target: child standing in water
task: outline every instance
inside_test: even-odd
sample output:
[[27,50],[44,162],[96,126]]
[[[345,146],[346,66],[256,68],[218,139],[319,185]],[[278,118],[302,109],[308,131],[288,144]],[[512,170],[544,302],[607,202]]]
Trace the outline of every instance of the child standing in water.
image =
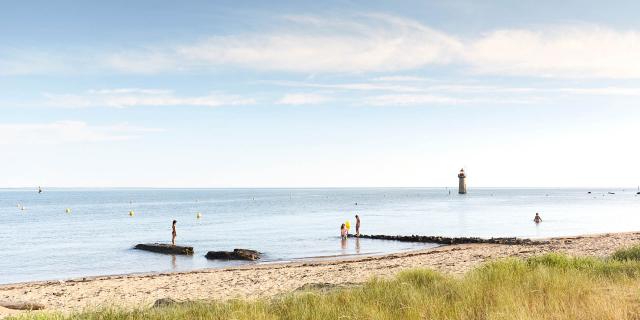
[[175,242],[177,234],[176,229],[176,225],[177,221],[175,220],[173,220],[172,227],[172,245],[176,246],[175,245]]
[[343,223],[341,226],[341,238],[343,239],[347,239],[348,233],[348,231],[345,224]]

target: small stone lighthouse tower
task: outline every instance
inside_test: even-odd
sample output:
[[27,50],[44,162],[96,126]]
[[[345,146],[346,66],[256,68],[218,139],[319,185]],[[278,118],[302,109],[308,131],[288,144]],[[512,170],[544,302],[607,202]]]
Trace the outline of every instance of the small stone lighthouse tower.
[[461,169],[459,175],[458,173],[459,183],[459,194],[466,194],[467,192],[466,180],[466,176],[464,170],[465,169]]

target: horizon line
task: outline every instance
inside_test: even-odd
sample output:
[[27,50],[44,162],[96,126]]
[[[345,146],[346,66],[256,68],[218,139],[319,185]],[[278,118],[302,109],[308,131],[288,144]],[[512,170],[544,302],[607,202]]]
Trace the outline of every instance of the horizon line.
[[[190,190],[235,189],[457,189],[459,186],[294,186],[272,187],[257,186],[235,187],[189,187],[179,186],[175,187],[165,186],[160,187],[140,186],[126,187],[128,186],[72,186],[68,187],[50,186],[39,186],[44,190],[81,189],[136,189],[140,190],[145,189],[156,189],[160,190],[181,189]],[[624,190],[631,189],[640,189],[640,186],[627,187],[621,186],[478,186],[476,187],[468,187],[469,190],[478,189],[620,189]],[[38,190],[38,186],[34,187],[0,187],[0,190]]]

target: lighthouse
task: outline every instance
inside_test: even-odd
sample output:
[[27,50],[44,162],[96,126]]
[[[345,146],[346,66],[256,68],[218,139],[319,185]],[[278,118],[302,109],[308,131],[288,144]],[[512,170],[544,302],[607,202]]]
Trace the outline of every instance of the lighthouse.
[[463,167],[458,174],[459,182],[459,194],[466,194],[467,192],[466,180],[466,176]]

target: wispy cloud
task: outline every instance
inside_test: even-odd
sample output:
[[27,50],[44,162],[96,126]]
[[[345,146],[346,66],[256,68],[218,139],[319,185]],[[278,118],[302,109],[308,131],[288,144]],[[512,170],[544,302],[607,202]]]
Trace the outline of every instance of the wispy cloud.
[[454,38],[414,21],[386,15],[360,15],[350,20],[330,19],[301,16],[286,16],[289,26],[284,30],[278,30],[257,34],[244,34],[225,36],[215,36],[199,42],[167,48],[151,48],[118,53],[107,56],[106,61],[111,67],[126,72],[136,71],[145,72],[194,68],[206,68],[228,66],[234,66],[260,70],[271,70],[295,72],[360,72],[406,70],[430,64],[448,63],[451,59],[451,53],[461,49],[461,44]]
[[587,25],[575,25],[573,26],[550,26],[539,30],[517,29],[506,29],[493,32],[469,42],[465,47],[464,61],[470,65],[475,72],[502,75],[519,75],[549,77],[590,77],[613,78],[640,78],[640,60],[636,57],[640,56],[640,31],[621,31],[601,26]]
[[334,83],[306,82],[294,81],[265,81],[264,83],[286,87],[308,88],[312,88],[336,90],[357,91],[381,91],[404,92],[418,92],[423,90],[423,88],[416,86],[404,84],[368,82],[356,82]]
[[[45,74],[64,72],[94,72],[98,73],[147,74],[186,72],[205,73],[222,69],[239,69],[301,73],[347,73],[351,74],[382,73],[423,70],[429,66],[448,66],[464,74],[570,78],[610,78],[617,79],[640,78],[640,30],[621,30],[599,25],[580,24],[550,25],[538,28],[502,28],[472,37],[467,37],[445,32],[408,18],[378,14],[359,14],[344,19],[308,16],[284,16],[276,28],[252,33],[239,33],[222,36],[216,35],[197,41],[165,45],[142,44],[137,48],[106,49],[100,52],[77,51],[52,52],[31,49],[0,52],[0,75]],[[389,82],[420,82],[428,79],[414,76],[378,75],[378,80]]]
[[289,94],[285,94],[281,99],[276,102],[277,104],[290,105],[306,105],[319,104],[327,102],[331,100],[331,98],[327,96],[322,94],[312,93],[293,93]]
[[385,76],[372,78],[371,80],[375,81],[392,82],[431,82],[436,81],[433,79],[424,77],[410,76],[396,75],[394,76]]
[[467,102],[462,99],[444,96],[425,94],[394,94],[392,95],[379,95],[366,98],[363,103],[364,105],[379,106],[398,106],[421,105],[452,105]]
[[236,95],[214,94],[202,96],[177,96],[170,90],[128,88],[120,88],[116,89],[108,89],[90,90],[81,94],[67,94],[45,93],[46,105],[50,106],[74,108],[95,107],[109,107],[120,108],[150,106],[197,106],[214,107],[228,105],[243,105],[256,103],[254,99],[241,97]]
[[163,131],[160,129],[135,126],[125,123],[110,125],[91,125],[81,121],[59,121],[48,123],[0,123],[0,145],[20,145],[43,144],[58,144],[92,142],[119,141],[128,140],[138,138],[146,133]]
[[5,49],[4,51],[0,50],[0,76],[18,76],[34,74],[58,74],[67,72],[68,68],[64,62],[67,58],[53,53],[41,52],[29,49],[21,50],[12,49],[8,51]]

